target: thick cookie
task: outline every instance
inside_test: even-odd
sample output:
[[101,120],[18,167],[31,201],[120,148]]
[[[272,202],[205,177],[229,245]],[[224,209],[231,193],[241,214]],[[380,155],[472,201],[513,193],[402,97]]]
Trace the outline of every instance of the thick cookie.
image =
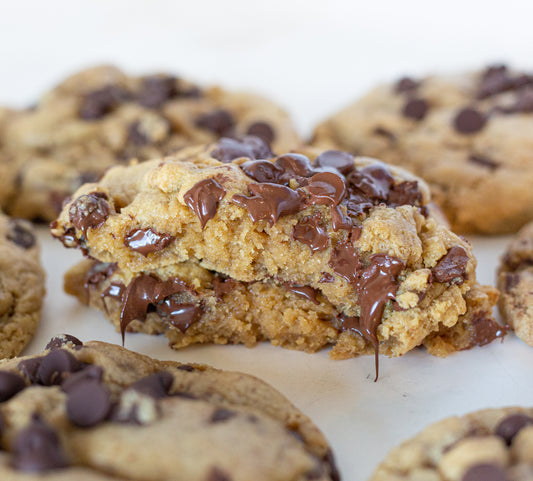
[[533,120],[533,76],[509,70],[504,66],[494,66],[482,71],[452,77],[434,76],[416,80],[404,78],[391,85],[380,86],[349,107],[324,122],[316,128],[313,141],[316,146],[339,148],[361,155],[369,155],[406,168],[425,179],[431,187],[434,200],[447,214],[454,230],[466,233],[496,234],[514,232],[533,218],[533,138],[531,134],[531,124]]
[[0,358],[17,356],[34,334],[41,316],[41,311],[45,289],[45,275],[39,261],[39,251],[32,225],[27,221],[19,219],[11,219],[0,213]]
[[369,481],[531,481],[533,477],[533,459],[531,454],[533,446],[533,408],[511,407],[510,408],[490,409],[475,412],[462,417],[452,417],[430,426],[414,437],[391,451],[385,460],[377,469]]
[[500,291],[499,309],[503,319],[513,328],[517,336],[524,340],[528,345],[533,346],[533,222],[522,228],[509,245],[501,263],[498,274],[498,287]]
[[52,223],[52,233],[68,247],[77,247],[102,264],[81,266],[67,277],[67,289],[100,308],[121,328],[166,333],[175,347],[196,342],[243,342],[249,345],[266,338],[278,344],[310,351],[334,343],[331,357],[340,359],[379,351],[396,357],[423,343],[432,354],[441,355],[489,342],[504,333],[490,317],[496,290],[476,284],[474,257],[470,245],[432,217],[426,183],[402,170],[369,158],[356,158],[338,151],[287,154],[263,161],[271,152],[254,137],[241,142],[227,139],[205,146],[185,149],[173,157],[110,170],[98,184],[85,184],[65,207],[59,219]]
[[19,113],[9,124],[3,134],[7,167],[0,157],[0,170],[9,169],[12,177],[11,195],[0,204],[10,214],[31,219],[53,220],[59,213],[63,199],[72,193],[83,183],[97,180],[108,167],[134,159],[143,160],[162,156],[176,151],[187,145],[213,141],[223,135],[240,136],[251,134],[261,137],[275,148],[287,149],[295,147],[300,141],[287,115],[277,106],[262,97],[245,93],[227,92],[217,87],[204,89],[175,76],[161,75],[130,77],[114,67],[102,66],[81,72],[69,78],[45,95],[34,109]]
[[5,481],[56,480],[221,481],[322,480],[336,481],[340,479],[326,440],[313,423],[277,391],[259,379],[241,373],[220,371],[207,366],[155,360],[129,351],[119,346],[94,341],[83,344],[73,336],[64,335],[51,340],[43,354],[5,361],[0,364],[0,401],[1,429],[0,478]]

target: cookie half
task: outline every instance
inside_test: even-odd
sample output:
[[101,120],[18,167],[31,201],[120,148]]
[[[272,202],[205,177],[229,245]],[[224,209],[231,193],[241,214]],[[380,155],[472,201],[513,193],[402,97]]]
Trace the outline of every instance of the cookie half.
[[45,291],[45,274],[40,264],[38,243],[33,227],[28,221],[10,218],[0,213],[0,358],[11,357],[18,355],[33,336],[39,323]]
[[[494,289],[477,285],[472,247],[433,217],[427,184],[405,171],[368,158],[356,158],[339,151],[292,153],[270,158],[267,146],[254,137],[239,141],[223,139],[217,143],[186,149],[175,156],[109,171],[99,183],[82,186],[52,225],[52,233],[68,247],[77,247],[101,265],[83,267],[67,278],[68,290],[105,310],[124,333],[126,329],[144,329],[136,321],[153,320],[164,327],[175,346],[197,342],[255,342],[266,337],[278,344],[310,350],[334,343],[333,358],[346,358],[379,351],[396,357],[423,343],[433,354],[444,356],[454,351],[488,343],[504,333],[490,315],[496,296]],[[258,324],[274,326],[270,333],[256,334]],[[182,324],[184,304],[188,306],[187,322]],[[88,295],[78,293],[88,284]],[[217,294],[216,282],[224,294]]]
[[500,291],[499,309],[502,317],[509,326],[513,328],[517,336],[533,347],[533,222],[522,228],[510,243],[502,259],[498,274],[498,287]]
[[223,136],[258,135],[274,148],[289,149],[299,144],[299,138],[286,113],[279,107],[265,98],[248,93],[227,91],[217,87],[202,87],[170,74],[131,76],[112,66],[100,66],[80,72],[68,78],[44,96],[33,109],[18,113],[7,125],[2,134],[0,116],[0,135],[3,139],[5,160],[0,157],[0,170],[8,171],[11,182],[9,196],[0,195],[1,207],[10,214],[20,217],[49,221],[55,218],[60,211],[63,199],[74,192],[81,184],[97,180],[110,167],[117,164],[126,164],[133,159],[140,161],[172,153],[188,145],[213,141]]
[[313,423],[277,391],[257,378],[241,373],[221,371],[207,366],[155,360],[115,345],[92,341],[84,344],[72,336],[64,335],[51,340],[43,353],[0,363],[0,413],[2,420],[2,451],[0,455],[0,474],[3,479],[17,481],[34,479],[65,480],[69,479],[96,480],[196,481],[301,480],[336,481],[340,479],[327,441]]
[[508,407],[510,408],[488,409],[472,413],[462,417],[452,417],[430,426],[414,437],[392,450],[368,481],[530,481],[533,477],[533,465],[531,457],[531,445],[533,441],[533,408]]
[[454,230],[464,233],[498,234],[514,232],[533,218],[533,192],[530,187],[533,181],[533,140],[530,127],[533,117],[533,75],[513,70],[501,65],[470,73],[453,76],[431,76],[419,79],[403,78],[394,83],[377,87],[353,104],[325,121],[316,128],[313,143],[318,146],[340,148],[361,155],[369,155],[406,168],[425,179],[431,187],[434,200],[448,216]]

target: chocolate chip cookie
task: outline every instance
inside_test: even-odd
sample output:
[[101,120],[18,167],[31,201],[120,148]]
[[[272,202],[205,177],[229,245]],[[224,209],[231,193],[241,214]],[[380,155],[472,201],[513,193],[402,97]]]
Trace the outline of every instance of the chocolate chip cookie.
[[10,218],[0,213],[0,358],[17,356],[33,335],[40,319],[43,300],[45,293],[45,275],[39,261],[39,251],[35,234],[32,226],[28,221]]
[[0,403],[1,429],[0,476],[2,480],[89,480],[190,481],[309,480],[336,481],[340,478],[327,442],[319,430],[283,396],[264,382],[246,374],[220,371],[207,366],[155,360],[115,345],[98,342],[83,343],[72,336],[63,335],[51,340],[42,354],[0,362]]
[[533,347],[533,222],[522,228],[510,243],[502,259],[498,274],[498,287],[500,291],[499,309],[503,319],[512,327],[517,336]]
[[533,140],[530,126],[533,120],[533,75],[521,73],[500,64],[481,71],[455,76],[432,76],[420,79],[403,78],[392,84],[377,87],[355,103],[318,126],[314,135],[314,144],[320,146],[334,146],[362,155],[369,155],[406,168],[425,179],[430,184],[435,202],[442,207],[449,218],[454,230],[467,233],[497,234],[514,232],[533,218]]
[[104,311],[124,333],[127,329],[166,333],[175,347],[202,342],[253,344],[265,338],[281,346],[312,351],[332,344],[331,358],[340,359],[379,352],[396,357],[421,344],[437,356],[487,343],[504,332],[492,319],[491,311],[496,299],[495,289],[477,284],[472,247],[433,217],[427,184],[405,171],[368,158],[357,158],[339,151],[292,153],[274,157],[266,144],[253,136],[240,141],[223,138],[217,143],[185,149],[175,156],[110,170],[99,183],[81,187],[52,226],[52,233],[68,247],[76,247],[95,261],[78,266],[67,277],[67,290]]
[[50,221],[58,215],[63,199],[75,191],[83,183],[97,180],[108,167],[135,159],[140,161],[172,153],[187,145],[209,142],[224,136],[256,135],[276,149],[290,149],[299,143],[298,137],[287,115],[280,108],[264,98],[251,94],[225,91],[217,87],[202,88],[181,78],[166,74],[161,74],[138,77],[129,76],[114,67],[100,66],[73,75],[44,96],[35,108],[18,114],[6,127],[3,137],[5,161],[0,156],[0,171],[7,169],[11,179],[9,196],[0,195],[1,206],[9,213],[20,217]]
[[382,464],[377,469],[369,481],[530,481],[533,477],[533,464],[531,454],[533,446],[533,408],[511,407],[510,408],[490,409],[475,412],[462,417],[452,417],[430,426],[414,437],[391,451]]

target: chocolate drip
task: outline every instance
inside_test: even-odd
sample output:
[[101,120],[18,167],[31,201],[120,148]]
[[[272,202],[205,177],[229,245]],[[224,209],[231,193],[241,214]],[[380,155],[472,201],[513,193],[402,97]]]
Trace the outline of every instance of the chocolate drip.
[[290,283],[284,283],[284,287],[289,291],[304,299],[312,302],[316,305],[319,305],[320,303],[317,298],[318,291],[309,286],[303,286]]
[[296,224],[293,229],[292,238],[309,246],[312,252],[313,253],[327,249],[329,242],[329,237],[325,228],[320,223],[320,216],[315,215],[304,219]]
[[219,202],[224,198],[226,192],[215,179],[209,178],[196,183],[191,189],[184,194],[184,203],[196,214],[200,221],[202,229],[205,227],[206,223],[216,215]]
[[124,245],[134,251],[146,256],[150,253],[162,250],[170,244],[175,239],[173,235],[158,232],[150,228],[143,229],[134,229],[127,234],[124,241]]
[[152,275],[142,274],[134,279],[126,288],[122,296],[122,307],[120,317],[120,325],[123,343],[126,327],[134,320],[144,321],[151,304],[156,306],[170,296],[177,293],[189,290],[188,285],[182,280],[176,277],[170,278],[163,281]]
[[460,285],[467,279],[466,268],[469,258],[465,250],[459,246],[454,246],[449,249],[446,255],[439,260],[437,264],[432,270],[433,281],[434,280],[441,283],[454,283]]

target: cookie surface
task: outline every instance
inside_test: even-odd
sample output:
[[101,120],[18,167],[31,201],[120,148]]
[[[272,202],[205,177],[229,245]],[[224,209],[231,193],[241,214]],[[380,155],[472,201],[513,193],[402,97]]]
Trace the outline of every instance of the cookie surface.
[[530,126],[533,119],[533,76],[513,71],[502,65],[458,76],[432,76],[420,79],[403,78],[395,83],[378,87],[356,102],[318,126],[314,135],[314,144],[318,146],[340,148],[361,155],[369,155],[406,168],[425,179],[431,187],[434,200],[448,216],[454,230],[464,233],[500,234],[514,232],[533,218],[533,192],[530,188],[533,178],[533,140],[530,133]]
[[207,366],[155,360],[129,351],[119,346],[94,341],[83,344],[70,335],[52,339],[43,354],[6,361],[0,364],[0,413],[2,417],[2,452],[0,458],[0,474],[3,480],[64,479],[97,479],[162,481],[283,480],[339,480],[331,452],[324,437],[311,421],[273,388],[256,378],[241,373],[220,371]]
[[451,417],[428,427],[411,439],[392,450],[368,481],[530,481],[533,477],[533,461],[531,455],[533,439],[533,408],[508,407],[510,408],[488,409],[472,413],[462,417]]
[[474,258],[470,245],[433,217],[427,185],[407,172],[368,158],[356,158],[338,151],[287,154],[267,160],[269,149],[252,137],[240,143],[226,138],[214,144],[186,149],[172,157],[109,171],[99,183],[82,186],[52,226],[52,233],[68,247],[77,247],[101,264],[77,267],[67,278],[67,290],[104,311],[122,329],[165,332],[175,347],[198,342],[243,342],[249,345],[266,338],[279,345],[311,351],[332,344],[331,357],[339,359],[380,352],[396,357],[422,344],[433,354],[443,356],[455,351],[487,343],[504,333],[490,317],[496,290],[476,284]]
[[38,325],[40,319],[43,300],[45,293],[45,275],[39,261],[39,251],[34,230],[31,224],[27,221],[19,219],[12,219],[0,213],[0,358],[17,356],[32,337]]
[[0,155],[0,170],[8,170],[10,196],[0,194],[1,207],[10,214],[20,217],[50,221],[57,216],[64,198],[76,190],[81,184],[98,179],[108,167],[121,163],[126,165],[132,158],[141,161],[175,152],[187,145],[212,141],[223,135],[241,136],[251,134],[262,137],[275,148],[289,149],[298,145],[299,139],[287,115],[275,104],[257,95],[226,91],[217,87],[203,88],[171,75],[161,74],[139,77],[129,76],[114,67],[102,66],[80,72],[68,78],[44,96],[33,110],[16,113],[2,133],[2,120],[0,111],[0,134],[5,160]]
[[513,328],[517,336],[533,347],[533,222],[522,228],[512,240],[509,245],[506,252],[502,258],[498,274],[498,289],[500,290],[499,309],[503,319]]

